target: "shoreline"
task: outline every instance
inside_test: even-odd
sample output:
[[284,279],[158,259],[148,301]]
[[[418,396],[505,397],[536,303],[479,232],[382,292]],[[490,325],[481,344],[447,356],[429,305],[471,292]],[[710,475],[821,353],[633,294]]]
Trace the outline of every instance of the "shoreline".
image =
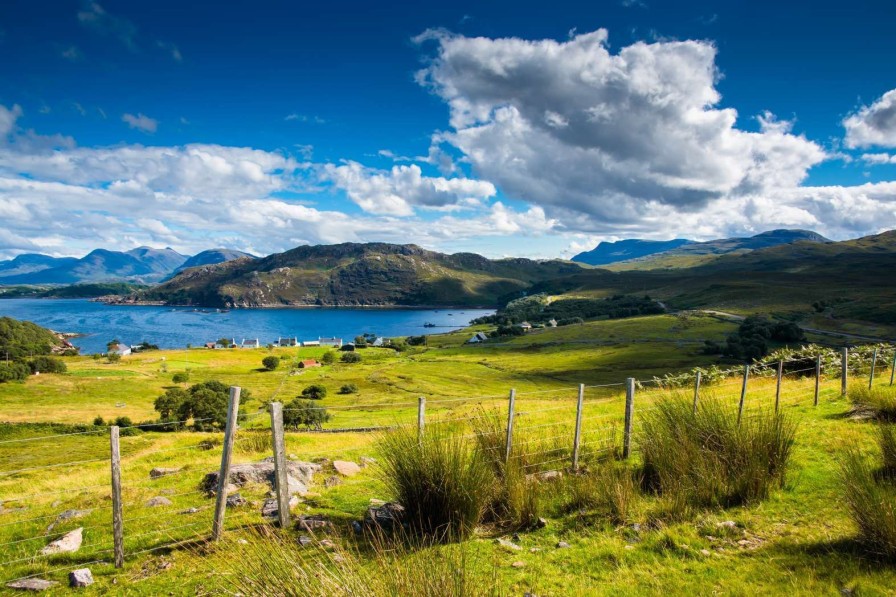
[[[166,307],[180,309],[215,309],[226,310],[274,310],[283,309],[288,310],[293,309],[298,310],[329,309],[384,310],[445,310],[450,309],[459,311],[464,309],[479,310],[497,310],[497,306],[483,305],[411,305],[389,304],[353,305],[301,305],[267,304],[248,306],[240,306],[220,307],[196,305],[185,305],[169,304],[158,301],[137,301],[131,302],[103,300],[101,297],[86,300],[104,304],[108,306],[125,307]],[[83,299],[55,299],[59,300],[85,300]]]

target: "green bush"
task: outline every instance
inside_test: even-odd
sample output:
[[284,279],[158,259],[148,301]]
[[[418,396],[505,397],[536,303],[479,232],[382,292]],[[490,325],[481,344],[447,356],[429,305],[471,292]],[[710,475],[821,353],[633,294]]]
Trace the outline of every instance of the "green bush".
[[869,389],[866,382],[854,383],[849,386],[847,395],[853,406],[853,415],[866,416],[888,421],[896,421],[896,387],[878,386]]
[[480,449],[465,442],[459,437],[437,427],[430,430],[421,438],[415,428],[406,427],[384,435],[379,441],[380,464],[386,486],[405,509],[405,519],[411,529],[436,541],[462,540],[471,534],[479,522],[492,494],[494,477],[488,463]]
[[346,352],[341,355],[340,361],[344,363],[356,363],[361,362],[362,358],[361,355],[355,352]]
[[326,351],[322,356],[320,362],[325,365],[332,365],[335,361],[335,356],[333,351]]
[[30,368],[24,363],[12,361],[8,363],[4,362],[0,362],[0,383],[15,381],[24,381],[30,375]]
[[672,514],[686,514],[690,509],[708,507],[729,507],[765,498],[773,486],[783,485],[794,440],[795,424],[785,415],[766,410],[747,417],[738,425],[736,412],[710,397],[703,399],[695,413],[691,401],[683,396],[661,400],[643,419],[640,443],[643,461],[643,482],[646,489],[662,494],[668,501]]
[[349,383],[341,386],[338,392],[340,394],[346,395],[347,394],[352,394],[357,393],[359,389],[357,385],[353,383]]
[[32,374],[39,372],[42,373],[65,373],[67,370],[67,366],[61,359],[49,356],[41,355],[42,356],[37,356],[27,362]]
[[276,370],[280,363],[280,358],[273,355],[263,357],[262,364],[265,369],[269,371]]
[[[223,427],[226,421],[229,399],[229,387],[216,380],[211,380],[192,385],[188,390],[172,387],[154,401],[154,409],[160,414],[159,424],[172,428],[176,427],[175,421],[182,421],[193,420],[193,428],[198,431],[211,430]],[[243,389],[241,393],[241,409],[251,398],[249,390]]]
[[326,397],[328,393],[326,387],[320,384],[312,384],[303,389],[299,398],[303,398],[313,400],[320,400]]
[[119,353],[115,353],[111,352],[106,354],[106,356],[109,363],[117,363],[121,361],[122,357]]
[[105,426],[106,424],[103,418],[103,417],[98,415],[94,420],[93,423],[94,426]]
[[301,427],[320,430],[323,424],[331,420],[332,416],[328,413],[324,407],[320,407],[316,402],[309,400],[304,400],[297,398],[285,406],[283,413],[283,420],[285,428],[297,429]]
[[177,372],[172,377],[172,381],[175,383],[184,383],[188,382],[190,377],[189,373],[185,372]]
[[[856,447],[849,447],[842,460],[840,472],[844,498],[850,514],[859,531],[859,540],[870,553],[892,559],[896,558],[896,487],[892,476],[880,474],[881,470],[876,468]],[[884,454],[882,471],[888,467],[887,452],[892,449],[893,434],[890,428],[880,434]]]

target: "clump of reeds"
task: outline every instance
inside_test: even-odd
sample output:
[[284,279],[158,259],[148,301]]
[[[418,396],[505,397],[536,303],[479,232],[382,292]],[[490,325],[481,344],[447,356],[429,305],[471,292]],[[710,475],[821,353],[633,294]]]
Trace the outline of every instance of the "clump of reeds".
[[783,485],[794,440],[796,425],[785,415],[764,410],[744,416],[739,423],[736,411],[711,398],[702,400],[695,413],[691,401],[680,396],[659,401],[655,408],[644,416],[639,443],[643,457],[643,485],[647,489],[665,496],[673,512],[681,513],[694,508],[733,506],[765,498],[773,487]]
[[385,435],[379,441],[380,464],[385,484],[404,509],[405,522],[417,532],[444,540],[460,540],[468,536],[478,524],[493,492],[494,477],[484,454],[478,446],[465,441],[462,437],[435,427],[420,436],[416,428],[400,428]]
[[854,415],[880,419],[887,421],[896,421],[896,387],[882,386],[868,387],[866,383],[854,383],[849,386],[847,395],[852,403]]
[[596,467],[568,477],[563,486],[561,507],[564,512],[576,512],[593,514],[614,524],[622,524],[630,520],[632,513],[639,498],[639,478],[631,469],[611,462],[607,462]]
[[882,425],[878,439],[882,454],[880,467],[876,467],[867,457],[853,446],[847,450],[841,462],[841,476],[845,500],[852,518],[859,530],[859,540],[871,553],[891,559],[896,558],[896,477],[896,435],[890,425]]

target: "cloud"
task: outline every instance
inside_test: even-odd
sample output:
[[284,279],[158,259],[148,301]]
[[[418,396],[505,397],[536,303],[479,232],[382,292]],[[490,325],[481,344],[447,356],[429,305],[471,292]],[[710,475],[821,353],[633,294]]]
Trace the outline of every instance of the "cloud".
[[790,124],[767,113],[760,116],[761,132],[736,129],[737,111],[719,107],[714,45],[700,41],[635,43],[612,55],[608,50],[606,29],[573,36],[569,41],[471,38],[432,30],[416,39],[437,41],[436,56],[416,78],[449,104],[451,131],[442,137],[462,152],[477,176],[493,182],[510,196],[542,206],[547,214],[580,231],[644,219],[655,206],[668,206],[677,211],[697,211],[722,198],[753,195],[802,183],[809,168],[827,158],[820,145],[790,132]]
[[128,19],[112,15],[105,10],[98,2],[88,2],[77,14],[78,21],[85,26],[100,34],[115,37],[132,52],[137,50],[136,36],[137,30],[136,26]]
[[888,147],[896,147],[896,88],[887,92],[879,99],[869,106],[864,106],[846,118],[842,123],[846,130],[845,143],[848,148],[865,148],[873,146]]
[[183,62],[183,57],[178,47],[174,43],[158,40],[156,43],[157,47],[169,54],[174,61],[178,62]]
[[295,121],[304,123],[319,124],[325,124],[326,120],[323,119],[318,116],[309,116],[301,114],[295,113],[290,113],[283,119],[286,121]]
[[125,112],[122,117],[122,121],[126,122],[130,128],[136,129],[146,133],[155,133],[158,126],[158,121],[140,113],[136,116]]
[[0,141],[12,132],[14,129],[16,121],[22,116],[22,108],[17,104],[10,108],[0,105]]
[[327,164],[322,168],[321,175],[323,179],[330,182],[337,188],[345,191],[348,197],[365,211],[373,214],[399,216],[409,216],[414,214],[414,207],[442,208],[470,200],[478,201],[487,199],[497,194],[494,185],[485,181],[460,178],[428,177],[423,175],[420,167],[416,164],[395,166],[389,171],[374,170],[356,162],[349,161],[342,165]]
[[892,155],[885,153],[875,153],[871,154],[868,153],[862,154],[861,159],[871,165],[896,164],[896,155]]
[[61,52],[61,56],[65,59],[71,62],[78,62],[83,59],[83,55],[81,51],[76,46],[72,45]]

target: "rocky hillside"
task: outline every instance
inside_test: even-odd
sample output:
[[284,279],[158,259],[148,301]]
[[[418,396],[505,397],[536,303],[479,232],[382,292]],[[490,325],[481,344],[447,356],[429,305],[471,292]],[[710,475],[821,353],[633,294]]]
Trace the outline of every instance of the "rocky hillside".
[[469,306],[495,306],[504,298],[517,296],[535,283],[581,271],[580,266],[564,261],[535,261],[527,259],[490,260],[476,254],[464,253],[448,255],[422,249],[414,245],[368,244],[346,243],[336,245],[304,246],[260,259],[242,258],[219,264],[192,268],[182,272],[164,284],[131,296],[126,302],[161,302],[167,304],[224,307],[439,305]]

